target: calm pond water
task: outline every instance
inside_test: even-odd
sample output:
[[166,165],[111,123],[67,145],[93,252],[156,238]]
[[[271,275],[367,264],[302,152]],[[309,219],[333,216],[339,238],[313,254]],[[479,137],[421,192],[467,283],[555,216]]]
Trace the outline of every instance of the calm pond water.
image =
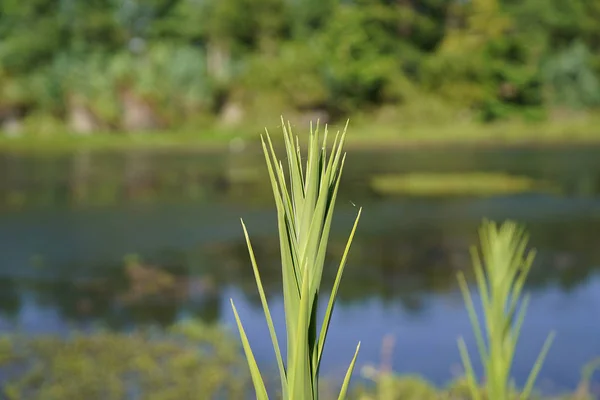
[[[557,335],[539,379],[544,390],[557,391],[576,387],[582,366],[600,354],[600,148],[565,149],[457,150],[350,152],[336,209],[327,280],[329,286],[359,204],[364,210],[340,290],[324,361],[324,372],[336,378],[342,375],[357,342],[362,341],[357,371],[366,364],[379,364],[383,339],[390,334],[394,338],[393,367],[397,372],[421,374],[441,385],[461,371],[456,339],[463,334],[475,358],[471,329],[457,285],[456,271],[470,267],[469,246],[476,243],[478,226],[484,217],[500,221],[509,217],[526,224],[538,254],[528,287],[532,298],[513,373],[522,385],[547,335],[553,328]],[[241,155],[138,151],[134,152],[83,152],[62,156],[0,155],[0,331],[19,329],[34,333],[63,332],[71,328],[124,330],[145,325],[165,326],[190,316],[220,322],[236,329],[228,298],[234,298],[261,365],[274,367],[274,360],[239,220],[242,216],[249,230],[278,327],[283,323],[274,206],[262,155],[250,151]],[[370,185],[375,175],[416,171],[443,172],[495,171],[551,181],[560,190],[487,197],[464,196],[438,197],[385,196]],[[176,278],[172,286],[152,289],[134,282],[143,272],[168,273]]]

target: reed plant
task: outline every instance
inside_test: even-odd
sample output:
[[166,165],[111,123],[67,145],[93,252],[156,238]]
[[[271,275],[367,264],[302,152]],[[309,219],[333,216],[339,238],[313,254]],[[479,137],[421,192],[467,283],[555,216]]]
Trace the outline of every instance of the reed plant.
[[[344,251],[330,295],[320,329],[317,325],[317,307],[332,217],[346,155],[342,150],[345,139],[347,124],[341,134],[336,133],[331,153],[327,155],[327,125],[324,130],[324,139],[320,141],[319,124],[314,130],[311,123],[305,169],[302,165],[302,158],[298,137],[293,137],[291,126],[282,120],[283,136],[288,165],[289,182],[286,178],[283,163],[277,158],[268,130],[261,141],[276,204],[280,245],[287,346],[287,363],[283,362],[282,353],[269,309],[252,247],[246,227],[242,223],[257,286],[276,357],[280,378],[283,400],[316,400],[319,396],[318,386],[320,366],[329,325],[342,275],[352,240],[361,214],[359,210]],[[267,390],[233,301],[231,301],[256,394],[258,400],[268,399]],[[344,400],[360,346],[359,341],[344,379],[338,398]]]
[[[472,249],[473,266],[484,318],[480,321],[475,311],[474,303],[464,275],[459,272],[458,279],[473,329],[485,377],[483,388],[477,382],[464,340],[459,338],[459,347],[472,400],[480,400],[484,398],[491,400],[507,400],[514,397],[516,390],[510,378],[511,368],[521,328],[524,320],[529,299],[527,295],[521,300],[522,292],[535,255],[534,250],[525,254],[528,238],[523,228],[512,221],[508,221],[499,226],[495,222],[484,221],[480,229],[481,257],[476,248]],[[529,400],[537,377],[554,337],[554,331],[547,338],[523,388],[517,398]],[[484,341],[483,326],[486,334]]]

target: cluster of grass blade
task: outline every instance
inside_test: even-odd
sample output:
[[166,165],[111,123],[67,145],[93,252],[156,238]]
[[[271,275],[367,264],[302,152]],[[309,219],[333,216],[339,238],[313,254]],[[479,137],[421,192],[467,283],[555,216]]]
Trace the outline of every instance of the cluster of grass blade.
[[[488,400],[508,400],[516,388],[510,379],[511,368],[520,331],[525,315],[529,299],[526,295],[519,306],[521,294],[534,258],[534,252],[525,253],[527,238],[522,227],[511,221],[507,221],[499,227],[493,222],[485,221],[480,230],[481,257],[475,248],[472,252],[474,270],[485,320],[480,322],[476,314],[472,297],[463,274],[459,274],[458,279],[473,328],[485,376],[484,391]],[[553,331],[546,340],[520,395],[521,400],[530,398],[536,379],[554,336]],[[460,338],[459,348],[472,398],[476,400],[482,399],[482,393],[476,379],[464,340]],[[486,328],[486,341],[484,341],[482,325]]]
[[[319,333],[317,327],[317,304],[333,212],[345,158],[342,152],[346,130],[336,135],[331,153],[327,155],[327,126],[321,143],[318,125],[314,131],[311,125],[306,166],[303,170],[298,138],[292,136],[290,124],[286,127],[282,119],[284,139],[289,171],[289,185],[286,181],[283,165],[277,158],[268,132],[261,140],[276,203],[280,243],[287,342],[287,361],[285,365],[266,299],[257,265],[246,228],[242,223],[258,289],[276,356],[280,375],[282,397],[286,400],[318,399],[318,386],[319,370],[326,337],[337,293],[349,250],[360,216],[359,211],[341,260]],[[267,391],[235,306],[231,301],[258,400],[268,399]],[[339,399],[344,399],[360,346],[359,342],[339,393]]]

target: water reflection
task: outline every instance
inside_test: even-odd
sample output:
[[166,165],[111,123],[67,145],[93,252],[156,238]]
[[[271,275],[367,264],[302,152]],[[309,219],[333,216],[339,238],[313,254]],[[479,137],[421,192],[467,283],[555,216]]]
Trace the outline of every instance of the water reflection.
[[[228,298],[233,297],[262,364],[271,362],[272,353],[239,221],[243,217],[249,230],[267,294],[280,330],[283,318],[280,296],[279,250],[270,187],[261,174],[262,160],[253,153],[244,159],[231,159],[226,156],[139,152],[130,154],[90,153],[48,158],[0,155],[0,330],[23,329],[30,332],[65,331],[72,327],[87,329],[106,327],[119,331],[146,325],[165,327],[181,319],[193,317],[233,324]],[[459,362],[455,338],[462,333],[472,343],[468,321],[457,286],[456,271],[470,267],[469,246],[477,242],[477,228],[483,216],[495,219],[514,218],[526,223],[537,254],[528,288],[534,295],[515,372],[522,381],[548,330],[556,328],[559,336],[541,376],[559,386],[574,387],[581,365],[600,353],[596,332],[600,331],[600,248],[595,237],[600,230],[600,162],[591,149],[558,151],[529,150],[468,152],[450,157],[440,152],[429,154],[409,153],[352,154],[353,162],[348,164],[338,204],[324,279],[329,288],[357,209],[353,203],[365,207],[340,290],[324,367],[329,373],[341,372],[357,340],[363,341],[359,363],[377,362],[383,336],[392,332],[398,340],[393,367],[402,372],[420,372],[441,384],[452,376],[452,366]],[[368,185],[372,174],[416,170],[501,170],[558,182],[562,194],[531,193],[504,197],[463,197],[425,199],[404,197],[384,198]]]
[[[236,154],[204,153],[200,155],[188,151],[166,152],[144,150],[121,152],[92,152],[84,150],[73,154],[57,156],[30,156],[0,153],[0,209],[11,210],[35,207],[83,207],[117,205],[128,203],[145,203],[189,201],[264,204],[271,201],[269,182],[265,175],[263,155],[256,149],[249,149],[246,153]],[[600,192],[600,164],[595,147],[580,148],[518,149],[503,150],[491,149],[432,149],[425,151],[382,150],[376,153],[350,151],[350,161],[346,165],[340,194],[359,200],[382,197],[372,188],[371,179],[378,174],[417,172],[498,172],[552,182],[560,187],[561,193],[570,197],[590,198]]]
[[[127,258],[117,265],[67,266],[61,273],[62,277],[18,278],[4,277],[0,282],[0,306],[5,314],[12,315],[19,309],[21,290],[35,293],[36,303],[53,304],[66,319],[75,321],[90,317],[111,320],[110,314],[117,309],[129,309],[134,322],[137,309],[142,323],[146,307],[150,316],[161,305],[172,304],[171,317],[165,318],[165,324],[172,322],[181,306],[204,307],[204,296],[220,298],[219,289],[234,285],[247,296],[247,300],[256,307],[260,306],[244,240],[208,243],[196,248],[183,249],[175,264],[159,253],[144,263],[136,257]],[[420,299],[433,295],[451,294],[457,292],[456,271],[470,268],[469,246],[477,241],[476,233],[477,223],[457,225],[452,230],[437,226],[389,230],[383,232],[357,235],[345,274],[345,284],[340,287],[339,298],[340,304],[360,303],[375,297],[386,303],[399,302],[409,311],[417,312],[422,309]],[[553,285],[567,293],[575,291],[600,269],[600,249],[592,245],[594,232],[600,225],[600,220],[587,220],[580,223],[577,230],[568,229],[561,224],[529,224],[533,238],[531,242],[538,252],[528,285],[531,290],[542,291]],[[277,238],[273,237],[262,237],[253,244],[267,295],[275,295],[280,292],[279,251]],[[335,276],[335,264],[342,254],[343,236],[336,236],[328,256],[331,266],[325,270],[324,283],[330,286]],[[89,275],[77,277],[77,270],[89,271]],[[581,242],[589,240],[587,247]]]

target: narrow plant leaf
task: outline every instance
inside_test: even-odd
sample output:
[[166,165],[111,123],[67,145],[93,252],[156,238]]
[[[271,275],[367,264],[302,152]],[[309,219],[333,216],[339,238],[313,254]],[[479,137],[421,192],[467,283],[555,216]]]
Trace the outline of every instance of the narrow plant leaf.
[[231,305],[233,310],[240,334],[244,351],[246,356],[256,394],[257,400],[268,400],[266,388],[258,367],[245,332],[233,301],[234,300],[230,299]]
[[307,248],[308,242],[311,237],[310,230],[311,224],[315,210],[320,183],[318,166],[319,150],[319,144],[311,133],[311,136],[307,166],[305,188],[305,196],[302,210],[298,216],[300,220],[299,241],[300,250],[301,254],[305,254]]
[[[298,289],[298,293],[300,293],[300,289],[302,278],[302,271],[300,267],[302,265],[302,261],[301,257],[302,253],[299,248],[299,245],[297,239],[297,234],[293,226],[297,226],[297,221],[292,214],[286,213],[288,214],[284,214],[285,228],[285,236],[289,245],[286,249],[290,254],[294,267],[293,271],[296,278],[296,285]],[[282,177],[283,175],[283,170],[280,164],[280,171]],[[297,185],[297,183],[292,183],[292,185]]]
[[[298,309],[299,289],[298,277],[296,270],[294,259],[295,253],[289,251],[290,246],[295,242],[290,235],[290,230],[293,230],[293,222],[286,217],[291,211],[288,207],[287,213],[282,198],[272,165],[267,152],[266,146],[263,139],[263,148],[273,190],[277,211],[278,229],[279,233],[282,268],[284,307],[290,311],[285,313],[286,321],[286,331],[288,332],[287,343],[287,353],[289,358],[290,350],[290,343],[294,343],[294,336],[296,329],[294,315],[294,310]],[[272,143],[267,134],[267,140],[272,150]],[[289,207],[289,199],[287,202]]]
[[348,388],[352,373],[353,373],[355,365],[359,350],[360,350],[361,343],[360,340],[356,348],[354,355],[347,371],[344,379],[342,385],[338,398],[338,400],[345,400],[346,398]]
[[[485,316],[489,315],[490,311],[490,294],[488,288],[488,284],[486,274],[485,274],[481,259],[476,249],[472,248],[471,250],[473,267],[482,306]],[[485,326],[489,333],[490,326],[489,322],[486,317]]]
[[314,208],[313,216],[308,233],[309,238],[306,245],[303,262],[307,261],[319,267],[314,270],[311,279],[311,287],[312,289],[311,296],[315,295],[321,280],[322,268],[324,260],[321,260],[318,253],[320,244],[328,242],[328,235],[331,221],[327,219],[326,212],[328,207],[330,208],[334,206],[329,203],[330,199],[327,193],[322,193],[319,197],[317,203]]
[[555,332],[551,332],[547,338],[529,376],[525,386],[522,392],[522,399],[529,399],[535,382],[551,346],[555,336]]
[[[286,127],[282,117],[281,119],[283,130],[286,151],[288,159],[290,182],[302,182],[302,175],[300,171],[302,168],[299,161],[296,157],[297,153],[294,149],[294,143],[291,132],[291,126]],[[304,193],[303,185],[292,185],[292,191],[291,195],[294,203],[294,210],[296,211],[302,209],[303,205]]]
[[296,134],[295,140],[296,138],[296,146],[297,158],[299,167],[300,177],[302,181],[304,181],[304,177],[303,170],[301,164],[302,158],[302,154],[300,149],[299,140],[298,136]]
[[326,156],[327,154],[327,145],[328,133],[328,129],[327,125],[325,125],[324,132],[324,136],[322,144],[322,149],[324,156],[324,163],[326,166],[327,162],[326,163],[327,158]]
[[511,304],[516,304],[521,294],[526,281],[527,276],[532,266],[535,255],[535,251],[533,250],[529,252],[529,253],[527,258],[524,263],[523,268],[519,275],[519,276],[516,280],[512,294],[511,299]]
[[293,212],[293,206],[292,201],[289,196],[287,188],[285,184],[285,178],[282,172],[277,169],[278,163],[268,131],[266,136],[269,146],[268,150],[266,144],[261,134],[261,139],[264,155],[269,173],[270,181],[272,185],[274,197],[277,203],[281,199],[286,200],[282,202],[283,209],[290,216]]
[[338,290],[341,280],[342,275],[346,262],[349,251],[360,217],[362,210],[362,206],[358,212],[357,216],[345,248],[338,270],[330,296],[324,317],[319,338],[316,367],[319,367],[330,321],[332,315]]
[[510,329],[511,325],[507,322],[507,333],[505,333],[509,340],[508,346],[510,346],[509,351],[507,358],[506,364],[511,366],[513,362],[517,343],[519,338],[522,325],[523,324],[529,302],[529,296],[526,296],[517,314],[513,329]]
[[[305,273],[302,284],[302,292],[300,300],[300,307],[297,314],[298,320],[296,326],[297,327],[296,338],[293,349],[293,356],[289,370],[290,381],[289,386],[290,394],[295,399],[307,399],[307,383],[308,357],[308,353],[306,339],[307,334],[306,329],[308,325],[308,311],[309,275]],[[311,395],[312,393],[312,385],[309,385]]]
[[281,381],[282,391],[284,398],[288,397],[287,381],[285,368],[273,322],[269,309],[267,301],[258,269],[255,257],[253,250],[245,224],[244,224],[243,219],[241,222],[243,229],[254,272],[255,279],[258,289],[263,309],[269,330],[273,346],[276,356]]
[[468,386],[472,396],[472,400],[482,400],[481,395],[473,369],[464,340],[461,337],[458,344],[461,357],[465,371]]
[[463,297],[471,324],[474,331],[476,341],[478,349],[480,353],[482,363],[484,363],[488,356],[481,328],[481,325],[475,311],[474,304],[468,286],[464,277],[464,275],[461,271],[458,275],[459,286],[462,292]]
[[[529,303],[529,296],[525,296],[522,303],[520,308],[516,315],[516,319],[513,326],[511,339],[516,342],[518,340],[525,317]],[[509,322],[511,321],[506,321]]]

